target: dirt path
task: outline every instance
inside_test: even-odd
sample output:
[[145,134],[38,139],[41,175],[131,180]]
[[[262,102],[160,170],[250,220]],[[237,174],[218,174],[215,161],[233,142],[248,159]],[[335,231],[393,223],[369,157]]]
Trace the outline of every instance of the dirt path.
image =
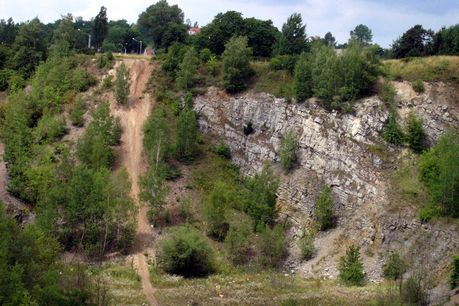
[[122,142],[120,154],[120,166],[125,167],[130,175],[132,183],[131,192],[131,196],[139,208],[138,213],[138,219],[137,231],[134,246],[135,257],[134,262],[140,277],[143,291],[150,305],[158,305],[154,295],[155,290],[151,285],[147,261],[144,253],[147,253],[152,237],[151,229],[146,214],[148,208],[139,204],[139,187],[138,179],[145,169],[146,163],[143,157],[143,142],[142,127],[150,112],[152,102],[149,95],[144,91],[152,70],[151,66],[147,60],[137,59],[123,59],[123,61],[130,70],[131,82],[131,94],[129,100],[129,105],[125,107],[118,106],[115,101],[111,101],[111,109],[113,114],[120,118],[123,129]]

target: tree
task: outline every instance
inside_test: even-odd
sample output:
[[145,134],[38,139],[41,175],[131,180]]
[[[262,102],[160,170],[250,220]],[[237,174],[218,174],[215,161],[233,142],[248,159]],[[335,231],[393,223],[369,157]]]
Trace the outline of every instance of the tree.
[[108,25],[107,27],[108,19],[106,13],[107,9],[103,6],[102,5],[98,14],[95,18],[94,20],[93,35],[93,39],[96,50],[97,49],[101,48],[108,31]]
[[395,58],[413,57],[420,56],[426,56],[431,54],[433,37],[433,31],[424,29],[421,25],[416,25],[407,31],[398,39],[393,43],[392,48],[392,53]]
[[393,111],[392,110],[389,114],[388,120],[383,130],[383,138],[388,142],[396,145],[400,145],[403,144],[404,140],[404,135],[402,130],[397,120],[397,114]]
[[311,62],[310,61],[307,54],[302,53],[295,66],[294,75],[294,85],[295,95],[298,102],[300,102],[311,97],[313,93],[312,72]]
[[279,151],[281,167],[287,172],[292,169],[297,159],[296,152],[298,148],[298,141],[297,137],[293,131],[289,129],[281,140],[280,153]]
[[385,278],[395,280],[401,280],[407,268],[406,264],[403,260],[398,253],[394,252],[395,253],[391,253],[386,263],[384,264],[383,269],[383,274]]
[[63,51],[67,51],[72,49],[75,47],[77,38],[77,31],[74,26],[72,14],[66,14],[68,15],[62,16],[61,20],[58,21],[58,25],[53,34],[53,39],[55,46],[59,48],[63,48]]
[[410,112],[407,117],[406,122],[406,127],[405,138],[410,149],[417,153],[421,153],[425,147],[425,133],[423,127],[423,123],[422,119],[417,116],[414,112]]
[[257,245],[259,254],[259,260],[261,265],[268,267],[274,268],[279,267],[287,254],[285,230],[280,224],[277,224],[272,230],[269,226],[265,225],[262,226],[260,231],[259,238]]
[[339,277],[345,284],[350,285],[355,285],[359,286],[363,285],[365,275],[364,274],[363,266],[362,261],[360,255],[360,248],[356,246],[352,245],[346,250],[346,255],[341,257],[340,260],[338,269],[340,273]]
[[328,229],[333,226],[333,209],[334,203],[331,194],[331,189],[325,184],[321,191],[318,199],[316,204],[315,213],[315,218],[321,231]]
[[198,129],[197,124],[196,113],[192,109],[186,108],[180,113],[177,123],[176,146],[175,150],[178,158],[182,160],[190,160],[196,155],[198,151],[198,147],[197,143],[198,139]]
[[459,55],[459,23],[448,28],[444,27],[437,32],[433,37],[433,47],[432,54],[447,55]]
[[307,44],[305,25],[303,25],[301,14],[295,13],[288,18],[286,23],[283,24],[282,29],[282,34],[279,39],[277,48],[276,52],[279,54],[299,54],[307,50],[308,45]]
[[229,226],[226,220],[225,212],[230,203],[229,204],[230,197],[229,192],[226,185],[222,182],[218,182],[214,184],[213,188],[205,202],[204,201],[203,214],[204,218],[207,224],[208,231],[208,235],[219,241],[223,241],[225,238],[229,228]]
[[115,93],[117,102],[123,105],[127,105],[130,92],[130,79],[129,70],[124,63],[120,63],[122,64],[117,68],[116,72],[115,87]]
[[18,30],[18,25],[14,23],[13,19],[11,17],[6,21],[3,19],[0,20],[0,43],[2,44],[11,45],[14,43]]
[[334,36],[333,36],[331,32],[327,32],[324,37],[323,41],[327,46],[334,47],[336,46],[336,40]]
[[270,57],[273,51],[277,38],[280,34],[278,29],[274,26],[271,20],[261,20],[254,18],[244,18],[245,29],[244,36],[247,36],[248,40],[248,45],[252,50],[254,56],[261,57]]
[[192,88],[194,84],[194,79],[197,72],[199,61],[196,50],[193,48],[189,48],[185,54],[182,63],[180,64],[176,82],[178,87],[184,90],[188,90]]
[[225,46],[225,51],[223,54],[223,80],[225,89],[229,92],[237,92],[245,89],[250,78],[253,74],[253,71],[250,66],[250,62],[252,51],[247,45],[247,37],[239,37],[232,37]]
[[373,37],[371,29],[369,29],[367,25],[360,24],[355,27],[355,29],[350,31],[351,40],[355,40],[364,45],[369,45],[371,42]]
[[186,27],[184,23],[184,12],[176,5],[169,6],[167,0],[161,0],[150,6],[143,12],[139,16],[137,23],[141,34],[145,37],[147,41],[153,43],[154,47],[168,49],[173,42],[184,42],[187,36]]

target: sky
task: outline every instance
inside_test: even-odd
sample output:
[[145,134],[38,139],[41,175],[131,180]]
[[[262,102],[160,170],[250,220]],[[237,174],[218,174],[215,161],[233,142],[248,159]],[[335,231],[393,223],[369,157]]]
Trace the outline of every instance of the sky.
[[[373,31],[373,41],[384,47],[389,47],[392,42],[408,29],[416,24],[421,24],[426,28],[437,30],[443,26],[447,26],[459,23],[459,0],[316,0],[196,0],[169,0],[169,4],[178,4],[185,14],[185,18],[203,25],[209,23],[217,13],[234,10],[242,13],[244,17],[255,17],[261,19],[271,19],[275,25],[280,29],[286,20],[292,13],[297,12],[302,14],[308,36],[322,36],[329,31],[335,36],[339,43],[346,42],[349,37],[349,32],[359,24],[366,24]],[[138,15],[148,7],[156,2],[155,0],[9,0],[0,0],[0,19],[6,19],[12,17],[16,22],[29,20],[37,16],[44,22],[52,22],[60,18],[62,14],[71,13],[75,16],[81,16],[85,19],[89,19],[97,15],[101,6],[107,7],[107,13],[110,20],[125,19],[131,22],[136,22]]]

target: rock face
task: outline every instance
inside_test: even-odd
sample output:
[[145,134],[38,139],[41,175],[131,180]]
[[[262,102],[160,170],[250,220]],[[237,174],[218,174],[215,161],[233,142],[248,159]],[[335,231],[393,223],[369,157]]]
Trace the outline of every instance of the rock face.
[[[278,152],[283,135],[290,130],[294,131],[298,138],[299,147],[297,152],[298,164],[295,170],[287,175],[283,174],[279,191],[279,203],[285,216],[289,217],[294,225],[291,230],[292,237],[307,229],[313,215],[317,196],[323,184],[331,186],[336,201],[335,212],[338,217],[338,225],[335,229],[318,234],[315,243],[318,252],[312,260],[303,263],[295,254],[294,247],[286,264],[290,270],[295,270],[307,277],[337,277],[337,259],[351,243],[358,244],[361,248],[368,281],[380,281],[382,267],[385,251],[396,250],[406,258],[416,254],[410,263],[413,271],[419,267],[434,267],[438,275],[445,271],[450,260],[450,255],[459,250],[458,231],[457,226],[438,223],[425,225],[418,222],[414,209],[405,209],[394,212],[389,209],[389,183],[387,172],[395,165],[393,160],[401,150],[385,145],[380,135],[388,116],[388,112],[382,101],[376,96],[358,101],[354,114],[343,114],[325,111],[312,99],[305,104],[290,104],[269,94],[248,92],[237,96],[230,96],[212,87],[206,94],[196,98],[194,104],[199,116],[199,124],[202,131],[226,142],[232,150],[233,162],[240,166],[243,172],[249,174],[259,171],[265,161],[277,164],[279,160]],[[393,83],[398,92],[397,105],[402,121],[411,110],[423,119],[425,130],[431,143],[449,128],[459,126],[459,105],[452,89],[443,84],[426,84],[426,92],[421,95],[416,94],[408,83]],[[250,121],[255,131],[249,135],[244,135],[244,128]],[[428,243],[428,248],[419,247]]]

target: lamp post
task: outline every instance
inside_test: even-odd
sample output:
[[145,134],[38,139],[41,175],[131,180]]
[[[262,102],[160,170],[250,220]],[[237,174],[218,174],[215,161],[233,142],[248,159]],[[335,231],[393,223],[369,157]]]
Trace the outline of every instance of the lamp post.
[[126,45],[124,45],[120,43],[118,44],[124,48],[124,55],[128,54],[127,53],[126,49]]
[[142,40],[139,40],[141,41],[134,39],[136,38],[132,38],[133,40],[139,43],[139,56],[141,54],[142,48]]
[[[88,35],[88,49],[92,48],[91,47],[91,34],[85,33],[84,34]],[[81,32],[81,29],[78,29],[79,32]]]

